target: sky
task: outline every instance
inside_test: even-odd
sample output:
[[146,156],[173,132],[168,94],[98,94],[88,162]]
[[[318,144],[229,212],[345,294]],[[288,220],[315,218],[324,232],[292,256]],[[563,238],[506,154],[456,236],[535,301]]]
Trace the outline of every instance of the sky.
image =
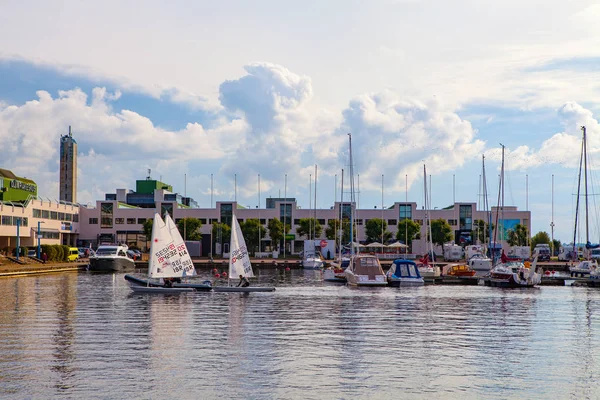
[[106,1],[93,3],[67,0],[58,2],[26,1],[4,3],[0,15],[0,166],[37,182],[40,196],[58,198],[59,138],[71,127],[78,144],[78,202],[93,205],[118,188],[135,189],[135,181],[148,175],[173,185],[174,191],[194,198],[202,209],[229,199],[254,208],[268,197],[295,197],[302,208],[313,207],[315,189],[318,208],[328,208],[340,199],[341,169],[345,169],[345,193],[348,189],[348,133],[352,133],[352,149],[360,208],[387,207],[407,199],[423,206],[423,165],[431,177],[431,207],[443,208],[455,201],[482,203],[482,155],[485,159],[489,204],[497,205],[502,143],[505,147],[505,204],[532,211],[532,234],[544,230],[565,243],[572,241],[583,124],[588,129],[590,241],[600,242],[600,221],[595,219],[600,131],[597,116],[600,111],[600,5],[588,0],[452,1],[423,0],[183,1]]

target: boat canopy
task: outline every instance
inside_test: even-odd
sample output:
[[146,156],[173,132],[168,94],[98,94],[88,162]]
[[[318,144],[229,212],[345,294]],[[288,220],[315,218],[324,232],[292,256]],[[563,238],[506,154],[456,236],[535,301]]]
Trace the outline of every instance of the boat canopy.
[[374,256],[356,256],[353,260],[353,270],[354,274],[359,275],[383,275],[383,271],[380,264],[378,259]]
[[398,278],[421,278],[421,276],[415,262],[410,260],[398,259],[393,261],[391,268],[390,266],[389,274],[390,274]]

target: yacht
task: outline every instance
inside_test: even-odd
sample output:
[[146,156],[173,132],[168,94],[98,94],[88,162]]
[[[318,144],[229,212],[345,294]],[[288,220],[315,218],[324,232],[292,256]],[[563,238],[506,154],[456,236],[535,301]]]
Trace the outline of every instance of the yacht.
[[569,267],[571,277],[584,277],[589,276],[592,271],[596,271],[598,267],[596,260],[584,260],[573,266]]
[[474,276],[482,277],[489,275],[490,271],[492,268],[492,260],[481,253],[475,253],[468,261],[467,265],[476,272]]
[[386,274],[389,285],[394,287],[413,286],[420,286],[424,285],[424,279],[422,278],[415,262],[410,260],[398,259],[392,263],[392,265]]
[[345,270],[346,279],[348,284],[354,286],[388,286],[387,278],[383,271],[380,263],[377,257],[373,255],[366,255],[360,254],[352,256],[352,257],[348,266]]
[[89,270],[96,272],[116,272],[133,271],[135,268],[135,262],[127,254],[128,247],[125,245],[100,245],[94,255],[90,256],[89,261]]
[[492,268],[490,272],[490,278],[484,282],[488,286],[515,288],[522,287],[532,287],[541,283],[542,274],[536,271],[537,257],[531,266],[528,261],[524,263],[520,262],[510,261],[505,263],[501,263]]

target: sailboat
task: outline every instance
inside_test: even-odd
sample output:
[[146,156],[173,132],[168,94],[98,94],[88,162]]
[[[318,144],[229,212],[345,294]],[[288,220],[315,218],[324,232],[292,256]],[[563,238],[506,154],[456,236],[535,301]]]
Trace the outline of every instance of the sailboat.
[[427,186],[427,180],[426,167],[424,164],[424,205],[426,212],[426,235],[427,251],[426,255],[422,258],[417,266],[419,271],[420,277],[431,280],[440,277],[441,273],[440,268],[429,263],[429,255],[434,256],[431,228],[430,210],[431,206]]
[[[477,246],[471,246],[471,248],[477,252],[471,255],[467,261],[467,266],[475,271],[475,276],[488,276],[492,266],[492,259],[485,255],[487,253]],[[483,207],[486,213],[489,233],[489,236],[486,241],[486,238],[485,232],[483,235],[485,247],[489,250],[491,246],[489,242],[492,237],[492,217],[489,208],[487,193],[487,182],[485,168],[485,156],[482,154],[482,167],[481,184],[483,192]],[[491,249],[488,254],[492,254]]]
[[387,278],[384,273],[378,258],[374,255],[362,254],[354,254],[354,245],[353,227],[354,221],[353,217],[354,193],[353,161],[352,156],[351,134],[348,134],[349,138],[349,160],[350,166],[349,170],[350,184],[351,209],[350,228],[351,254],[349,265],[344,272],[348,284],[354,286],[388,286]]
[[579,205],[581,182],[581,176],[582,170],[584,177],[585,220],[586,240],[585,249],[586,259],[575,265],[571,265],[570,270],[571,276],[579,276],[583,277],[589,275],[591,279],[598,279],[598,263],[590,257],[591,250],[600,247],[600,245],[592,245],[589,236],[589,215],[588,198],[587,155],[587,144],[586,129],[583,125],[581,128],[583,133],[578,178],[578,187],[576,205],[573,241],[573,254],[577,254],[576,244],[578,219],[579,213]]
[[270,292],[275,291],[275,287],[253,287],[249,286],[245,287],[235,286],[231,286],[231,279],[237,279],[240,275],[246,278],[254,277],[253,271],[246,244],[238,221],[234,213],[232,217],[232,226],[230,242],[229,267],[228,286],[216,286],[212,288],[216,292]]
[[[302,265],[303,269],[322,269],[325,265],[325,263],[320,252],[316,249],[315,242],[317,242],[315,236],[317,218],[316,217],[316,202],[317,198],[316,194],[317,184],[317,165],[315,165],[314,200],[314,217],[312,216],[314,224],[309,227],[309,240],[304,240],[304,247]],[[310,184],[312,188],[312,178]]]
[[324,269],[323,274],[324,281],[342,283],[346,283],[345,270],[349,264],[350,258],[343,256],[342,235],[342,224],[343,218],[342,214],[343,202],[343,189],[344,171],[342,168],[341,181],[341,193],[340,200],[339,221],[340,225],[337,232],[338,242],[337,241],[338,253],[337,260],[330,263],[328,267]]
[[135,292],[154,293],[174,293],[194,291],[200,289],[211,289],[210,285],[181,284],[175,283],[171,286],[164,284],[150,282],[150,278],[180,278],[188,276],[192,276],[196,274],[195,269],[183,240],[176,226],[168,214],[165,216],[166,224],[162,219],[158,213],[155,213],[152,230],[150,257],[148,265],[148,279],[144,281],[129,275],[124,276],[126,280],[130,281],[131,285],[131,289]]
[[[537,265],[538,257],[536,253],[533,263],[525,262],[503,260],[492,268],[490,272],[490,278],[484,281],[487,286],[507,287],[512,288],[532,287],[541,284],[542,272],[537,270]],[[499,195],[498,208],[496,216],[496,223],[494,237],[494,243],[498,228],[498,223],[499,211],[502,210],[504,203],[504,152],[505,148],[502,144],[502,158],[499,189]]]

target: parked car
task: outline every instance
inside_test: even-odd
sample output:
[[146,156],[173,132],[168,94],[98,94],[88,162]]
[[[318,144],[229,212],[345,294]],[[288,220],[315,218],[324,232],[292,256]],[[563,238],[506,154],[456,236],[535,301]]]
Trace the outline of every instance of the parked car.
[[31,249],[29,249],[27,253],[27,256],[30,257],[37,257],[37,250]]

